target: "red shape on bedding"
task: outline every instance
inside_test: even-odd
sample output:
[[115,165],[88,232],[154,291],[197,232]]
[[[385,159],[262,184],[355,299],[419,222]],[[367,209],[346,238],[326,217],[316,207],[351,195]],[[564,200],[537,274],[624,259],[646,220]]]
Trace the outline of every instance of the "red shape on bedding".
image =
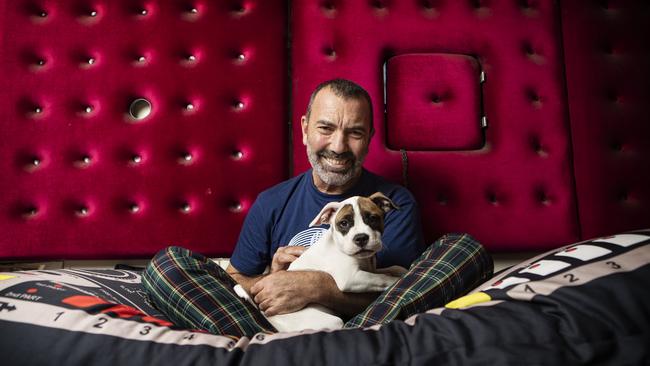
[[169,326],[167,327],[173,326],[173,323],[170,322],[165,320],[160,319],[150,316],[146,316],[142,317],[142,319],[143,321],[156,324],[162,326]]
[[130,318],[134,316],[141,315],[145,315],[144,313],[137,309],[130,306],[125,305],[121,304],[116,304],[116,305],[106,309],[101,312],[104,313],[112,313],[116,314],[120,318]]
[[100,298],[95,296],[76,295],[72,296],[66,298],[62,300],[63,303],[79,308],[87,308],[98,305],[104,304],[108,304],[108,302]]

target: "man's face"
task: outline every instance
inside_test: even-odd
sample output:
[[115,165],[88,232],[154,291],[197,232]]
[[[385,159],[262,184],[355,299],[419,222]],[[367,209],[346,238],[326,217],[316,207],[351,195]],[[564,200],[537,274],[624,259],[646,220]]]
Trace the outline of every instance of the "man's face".
[[368,147],[371,136],[370,129],[370,113],[368,103],[362,98],[356,98],[344,99],[335,95],[329,88],[323,88],[316,96],[313,102],[309,122],[304,115],[301,120],[303,137],[303,143],[307,149],[308,158],[313,168],[315,184],[319,189],[323,187],[344,187],[360,175],[363,161],[368,151]]

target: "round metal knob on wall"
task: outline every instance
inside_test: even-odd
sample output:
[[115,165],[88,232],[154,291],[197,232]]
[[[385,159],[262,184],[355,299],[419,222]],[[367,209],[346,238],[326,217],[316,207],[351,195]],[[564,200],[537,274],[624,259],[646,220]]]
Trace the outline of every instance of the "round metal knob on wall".
[[144,119],[149,116],[152,110],[152,104],[146,99],[142,98],[138,98],[133,101],[130,105],[129,110],[129,114],[132,118],[136,120],[140,120]]

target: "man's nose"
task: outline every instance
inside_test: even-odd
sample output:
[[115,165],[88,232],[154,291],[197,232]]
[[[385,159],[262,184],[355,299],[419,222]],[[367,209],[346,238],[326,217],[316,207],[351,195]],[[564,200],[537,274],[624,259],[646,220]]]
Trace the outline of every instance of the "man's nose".
[[334,152],[339,154],[348,151],[348,147],[345,138],[344,134],[340,132],[337,132],[332,135],[330,140],[329,149]]
[[364,233],[360,234],[356,234],[353,238],[353,240],[354,244],[362,248],[367,244],[369,240],[369,235],[367,234],[362,234]]

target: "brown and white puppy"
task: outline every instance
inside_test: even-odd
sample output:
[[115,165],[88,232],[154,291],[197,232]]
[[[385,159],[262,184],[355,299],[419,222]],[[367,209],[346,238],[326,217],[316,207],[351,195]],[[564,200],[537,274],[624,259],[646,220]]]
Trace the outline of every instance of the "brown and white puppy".
[[[311,223],[310,226],[330,224],[330,228],[324,233],[322,237],[291,264],[287,270],[318,270],[327,272],[333,277],[339,289],[344,292],[380,292],[396,282],[407,270],[397,265],[377,271],[375,264],[375,255],[382,247],[381,235],[384,229],[384,217],[387,212],[397,208],[393,202],[381,193],[377,192],[369,197],[354,196],[341,202],[328,203]],[[344,322],[328,308],[318,305],[311,305],[303,309],[293,313],[272,316],[267,319],[281,332],[299,331],[306,329],[340,329]],[[250,301],[250,296],[238,285],[234,287],[238,295]]]

